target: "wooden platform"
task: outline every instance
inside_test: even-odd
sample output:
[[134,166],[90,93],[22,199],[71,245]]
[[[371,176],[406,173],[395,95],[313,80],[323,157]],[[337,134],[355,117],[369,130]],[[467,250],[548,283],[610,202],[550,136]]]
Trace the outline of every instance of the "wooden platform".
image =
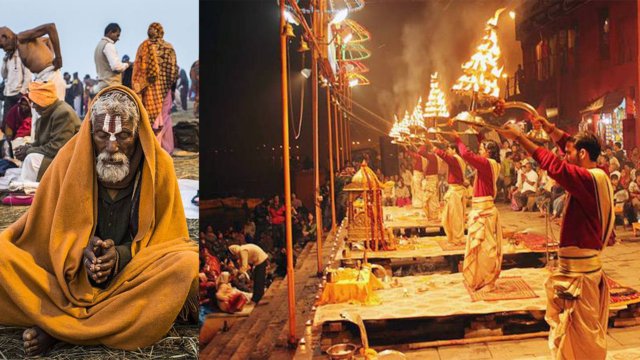
[[[431,273],[443,272],[454,273],[459,272],[459,267],[464,257],[464,245],[454,249],[444,249],[449,247],[445,236],[426,236],[428,237],[411,238],[399,241],[398,250],[384,251],[367,251],[367,258],[370,263],[381,265],[389,271],[395,271],[401,267],[410,274],[415,272],[424,273],[421,269],[427,267]],[[546,264],[546,250],[538,247],[528,248],[524,242],[516,243],[504,238],[503,243],[503,269],[531,267],[540,268]],[[352,250],[344,253],[345,241],[339,241],[339,245],[336,249],[335,261],[343,267],[354,267],[358,260],[362,261],[365,255],[363,250]],[[553,257],[557,251],[557,247],[551,247],[548,252]]]
[[383,207],[383,216],[385,229],[418,229],[423,228],[438,229],[442,227],[441,220],[428,220],[423,209],[407,207],[397,207],[393,206],[391,207]]
[[[346,303],[321,305],[317,309],[314,320],[315,324],[331,321],[341,321],[341,311],[356,311],[366,320],[400,319],[426,317],[443,317],[460,315],[479,314],[484,315],[505,312],[536,311],[546,311],[546,299],[543,285],[549,274],[546,268],[507,269],[501,272],[500,278],[511,277],[519,277],[523,279],[537,296],[536,298],[490,301],[473,301],[463,284],[462,273],[410,276],[397,278],[402,286],[394,288],[386,284],[384,289],[376,291],[383,304],[375,306],[364,306]],[[610,310],[615,311],[625,309],[628,304],[640,303],[640,298],[620,305],[611,303]]]
[[[453,250],[445,250],[438,242],[446,242],[446,237],[440,236],[430,236],[428,237],[421,237],[413,240],[413,244],[401,245],[398,250],[386,251],[367,251],[367,256],[369,260],[376,259],[392,259],[415,258],[426,258],[444,256],[464,255],[464,247]],[[509,243],[508,241],[503,241],[503,254],[545,253],[545,250],[530,249],[522,244],[517,246]],[[344,244],[339,249],[335,259],[340,261],[347,260],[360,260],[364,258],[364,251],[358,250],[351,250],[348,257],[343,256]]]
[[[385,289],[375,291],[382,301],[380,306],[364,306],[346,303],[321,305],[317,309],[313,327],[320,333],[315,354],[323,351],[333,344],[348,341],[359,345],[358,331],[356,327],[342,319],[340,314],[347,311],[356,312],[363,318],[372,347],[382,349],[391,345],[418,344],[422,347],[440,346],[454,339],[488,338],[495,340],[506,339],[519,334],[523,336],[544,336],[548,328],[544,318],[546,303],[544,283],[548,275],[548,269],[512,269],[501,272],[501,278],[514,277],[524,279],[530,291],[513,290],[512,300],[482,301],[473,301],[463,284],[461,274],[399,277],[401,287],[393,288],[386,284]],[[640,317],[640,298],[610,305],[610,316],[613,326],[629,326],[637,324]]]

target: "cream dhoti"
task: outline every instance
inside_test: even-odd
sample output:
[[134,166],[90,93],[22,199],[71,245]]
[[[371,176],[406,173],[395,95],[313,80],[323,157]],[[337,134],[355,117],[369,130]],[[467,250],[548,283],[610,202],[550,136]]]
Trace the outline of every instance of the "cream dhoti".
[[447,237],[448,242],[452,244],[461,244],[465,242],[464,231],[465,226],[464,221],[464,198],[466,193],[466,189],[464,186],[456,184],[450,184],[448,189],[444,196],[445,204],[442,213],[442,224]]
[[471,290],[477,290],[488,285],[493,285],[500,275],[502,258],[502,231],[499,219],[499,213],[494,204],[492,195],[491,196],[475,197],[472,200],[472,208],[469,214],[468,225],[468,232],[463,267],[463,275],[465,283]]
[[584,249],[572,246],[560,248],[559,253],[559,265],[549,277],[545,284],[547,296],[547,308],[545,318],[550,326],[549,344],[554,359],[606,359],[606,334],[608,322],[608,314],[609,292],[599,255],[600,250]]
[[439,215],[439,202],[438,179],[438,174],[434,175],[425,175],[424,206],[425,212],[427,216],[427,219],[432,220],[438,219]]
[[413,173],[411,186],[412,200],[412,207],[417,208],[422,208],[424,205],[424,201],[425,197],[422,182],[424,178],[424,174],[420,171],[413,170]]

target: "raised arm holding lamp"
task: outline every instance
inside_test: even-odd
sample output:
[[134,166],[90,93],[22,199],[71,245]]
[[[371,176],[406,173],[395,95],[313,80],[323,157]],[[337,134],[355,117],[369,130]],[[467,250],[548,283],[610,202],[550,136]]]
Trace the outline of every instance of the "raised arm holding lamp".
[[[560,238],[558,267],[553,270],[545,284],[547,299],[547,309],[545,317],[550,326],[550,344],[553,357],[557,359],[578,358],[606,359],[606,335],[608,323],[608,312],[609,292],[600,257],[613,231],[614,218],[613,193],[611,183],[605,171],[597,167],[597,160],[601,149],[599,139],[592,132],[581,132],[572,138],[546,119],[538,117],[532,121],[541,122],[542,128],[557,145],[565,151],[565,158],[561,159],[550,151],[532,141],[512,125],[508,125],[499,131],[504,137],[519,142],[547,174],[568,192]],[[581,226],[564,226],[577,223]]]
[[469,165],[476,169],[476,176],[474,180],[473,191],[472,208],[468,217],[468,228],[462,274],[466,285],[471,290],[476,291],[486,287],[491,291],[495,288],[495,283],[501,273],[502,255],[502,229],[500,223],[500,215],[494,203],[494,199],[497,191],[496,186],[497,179],[500,169],[498,144],[491,140],[481,140],[479,150],[477,154],[467,148],[456,130],[452,130],[451,134],[462,159]]

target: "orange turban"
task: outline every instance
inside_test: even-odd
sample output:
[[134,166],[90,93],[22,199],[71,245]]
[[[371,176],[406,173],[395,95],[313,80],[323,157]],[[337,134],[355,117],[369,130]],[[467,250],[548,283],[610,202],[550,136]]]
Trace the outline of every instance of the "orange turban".
[[49,106],[58,100],[55,84],[52,82],[31,82],[29,85],[29,99],[41,107],[47,107]]

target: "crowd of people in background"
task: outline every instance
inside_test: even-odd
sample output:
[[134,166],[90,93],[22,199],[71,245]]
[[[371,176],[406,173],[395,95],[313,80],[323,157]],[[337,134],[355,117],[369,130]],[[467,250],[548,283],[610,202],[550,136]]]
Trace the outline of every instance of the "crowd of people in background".
[[[243,204],[243,214],[244,222],[238,222],[224,230],[215,230],[209,224],[199,233],[200,253],[200,296],[203,315],[211,311],[236,312],[241,311],[246,303],[252,302],[257,305],[260,301],[265,286],[268,287],[275,278],[285,276],[287,269],[286,256],[285,225],[286,211],[279,195],[260,201],[251,211],[246,201]],[[314,216],[293,193],[292,196],[292,227],[294,258],[302,251],[308,242],[316,240],[317,227]],[[243,251],[247,260],[243,260]],[[248,267],[254,268],[250,273]],[[251,258],[257,260],[252,263]],[[263,272],[260,266],[265,267]]]
[[[81,80],[78,73],[61,72],[63,63],[59,36],[55,24],[51,23],[17,33],[5,27],[0,28],[0,48],[4,51],[0,100],[3,104],[0,120],[0,191],[11,193],[3,198],[1,203],[11,205],[29,205],[44,173],[60,149],[77,133],[94,97],[105,88],[112,86],[126,86],[133,90],[141,99],[157,139],[165,151],[172,155],[175,147],[171,113],[179,108],[186,111],[189,94],[197,103],[199,80],[198,60],[193,64],[190,72],[191,84],[185,70],[178,67],[175,52],[171,44],[164,40],[164,29],[160,23],[150,23],[147,32],[148,38],[142,41],[136,53],[135,61],[131,62],[128,56],[119,57],[116,47],[122,31],[117,23],[108,24],[95,48],[93,56],[97,77],[93,78],[88,74]],[[194,144],[194,135],[187,140]]]
[[[500,149],[501,167],[498,183],[496,200],[509,204],[512,211],[531,212],[538,212],[541,217],[548,215],[549,219],[560,222],[567,194],[564,189],[546,174],[530,156],[517,144],[504,141]],[[626,226],[637,221],[640,208],[640,172],[636,174],[636,170],[640,165],[640,149],[634,148],[628,157],[620,142],[610,142],[604,146],[603,155],[598,159],[599,166],[609,173],[614,186],[617,209],[617,224]],[[409,206],[411,202],[411,178],[412,162],[401,151],[400,155],[399,175],[384,176],[378,171],[379,179],[383,182],[393,182],[394,186],[385,188],[383,192],[383,206]],[[473,169],[467,168],[465,184],[469,190],[468,196],[471,197],[471,186],[474,174]],[[439,183],[440,194],[444,194],[447,187],[446,176],[441,174]],[[560,156],[564,156],[563,152],[554,147],[552,150]]]
[[[81,100],[79,117],[83,118],[86,114],[88,105],[96,94],[94,87],[98,82],[97,78],[93,78],[87,73],[78,84],[76,82],[77,71],[69,83],[67,82],[65,101],[74,107],[74,103],[70,99],[76,99],[79,90]],[[179,75],[178,79],[173,87],[172,102],[172,112],[188,110],[188,102],[196,100],[196,89],[192,86],[189,78],[184,68],[179,68]],[[122,85],[132,88],[131,81],[131,75],[133,68],[130,67],[123,71],[122,76]],[[130,59],[128,55],[122,57],[122,63],[130,63]]]

